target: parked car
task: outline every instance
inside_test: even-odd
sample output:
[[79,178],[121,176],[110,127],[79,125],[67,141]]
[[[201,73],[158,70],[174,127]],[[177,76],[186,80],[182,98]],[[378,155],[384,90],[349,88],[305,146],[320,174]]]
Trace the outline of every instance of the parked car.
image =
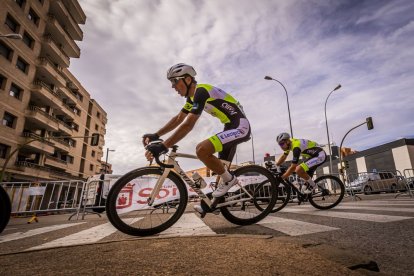
[[357,179],[351,182],[347,188],[349,193],[351,189],[355,193],[362,193],[367,194],[385,192],[394,192],[406,190],[405,182],[400,178],[397,177],[394,173],[390,172],[375,172],[373,173],[362,173],[358,175]]

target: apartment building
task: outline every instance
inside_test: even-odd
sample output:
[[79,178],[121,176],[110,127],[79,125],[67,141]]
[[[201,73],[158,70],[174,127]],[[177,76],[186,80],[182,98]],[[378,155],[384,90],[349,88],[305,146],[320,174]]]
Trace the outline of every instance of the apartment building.
[[[23,40],[0,38],[0,119],[0,168],[7,162],[5,180],[30,180],[83,179],[100,172],[107,118],[107,114],[69,71],[70,58],[80,58],[80,50],[76,42],[83,40],[83,32],[79,25],[85,23],[86,17],[77,0],[0,0],[0,35],[19,33]],[[98,146],[90,146],[90,140],[83,136],[89,136],[93,133],[101,133],[101,140]]]

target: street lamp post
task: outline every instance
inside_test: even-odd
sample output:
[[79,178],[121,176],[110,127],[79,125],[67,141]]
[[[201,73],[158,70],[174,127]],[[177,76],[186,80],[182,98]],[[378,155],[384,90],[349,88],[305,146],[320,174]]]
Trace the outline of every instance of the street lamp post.
[[328,124],[326,112],[326,108],[328,99],[331,94],[335,91],[341,88],[341,86],[340,84],[332,90],[327,97],[325,102],[325,106],[324,110],[325,112],[325,116],[326,128],[328,141],[329,157],[329,173],[332,174],[332,153],[330,141],[328,126]]
[[104,170],[105,174],[107,173],[108,165],[108,157],[109,151],[113,152],[116,150],[110,150],[108,147],[106,153],[105,168],[105,172]]
[[1,35],[0,34],[0,38],[16,39],[22,39],[22,36],[20,34],[12,33],[11,34]]
[[252,146],[252,151],[253,163],[256,164],[255,161],[254,145],[253,135],[251,132]]
[[267,80],[273,80],[279,83],[283,88],[285,92],[286,96],[288,112],[289,117],[290,131],[291,137],[293,137],[293,132],[292,128],[291,117],[289,103],[288,94],[286,89],[284,85],[279,81],[269,76],[265,76],[264,79]]

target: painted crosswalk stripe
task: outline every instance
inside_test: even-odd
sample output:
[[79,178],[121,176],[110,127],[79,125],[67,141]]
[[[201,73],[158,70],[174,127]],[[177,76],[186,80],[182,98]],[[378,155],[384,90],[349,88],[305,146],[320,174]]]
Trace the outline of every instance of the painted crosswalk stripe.
[[278,212],[289,213],[296,213],[310,215],[323,216],[339,218],[357,220],[375,222],[383,222],[381,223],[390,222],[404,220],[409,219],[413,219],[413,217],[399,216],[382,215],[362,213],[338,212],[330,210],[328,211],[316,210],[301,208],[289,208],[283,209]]
[[277,217],[268,216],[258,223],[259,225],[276,230],[277,231],[284,233],[290,236],[296,236],[315,233],[331,231],[335,230],[339,230],[339,228],[305,222]]
[[344,205],[357,205],[355,206],[369,205],[390,206],[388,205],[403,206],[413,206],[414,208],[414,201],[408,202],[410,201],[404,202],[406,201],[356,201],[352,202],[345,202],[340,204],[341,206]]
[[[65,237],[63,237],[47,243],[27,249],[28,250],[40,249],[58,247],[66,246],[83,244],[92,243],[96,242],[116,232],[118,230],[109,223],[104,223],[106,224],[99,225],[76,233]],[[133,223],[139,220],[139,218],[134,218],[126,223]]]
[[397,208],[384,206],[384,207],[366,206],[353,206],[343,205],[341,206],[336,206],[335,209],[339,209],[344,210],[348,209],[363,210],[382,211],[397,212],[401,212],[414,213],[414,208]]
[[171,236],[169,235],[178,236],[185,236],[208,235],[212,235],[217,234],[213,230],[202,221],[197,215],[193,213],[188,213],[190,214],[185,214],[171,227],[160,234],[160,236]]
[[56,225],[45,227],[30,230],[26,232],[18,232],[1,236],[0,237],[0,243],[16,240],[25,238],[50,232],[66,228],[85,223],[86,222],[82,222],[78,223],[72,223]]

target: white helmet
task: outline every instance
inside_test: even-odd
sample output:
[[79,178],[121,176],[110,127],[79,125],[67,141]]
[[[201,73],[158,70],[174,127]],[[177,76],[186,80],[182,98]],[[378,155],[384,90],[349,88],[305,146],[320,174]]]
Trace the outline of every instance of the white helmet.
[[290,135],[288,133],[282,132],[284,133],[280,133],[276,138],[277,143],[279,143],[283,140],[285,140],[290,139]]
[[196,76],[196,72],[194,68],[192,66],[182,63],[178,63],[180,64],[173,65],[167,72],[167,79],[169,79],[177,77],[181,77],[185,75],[189,75],[192,77]]

